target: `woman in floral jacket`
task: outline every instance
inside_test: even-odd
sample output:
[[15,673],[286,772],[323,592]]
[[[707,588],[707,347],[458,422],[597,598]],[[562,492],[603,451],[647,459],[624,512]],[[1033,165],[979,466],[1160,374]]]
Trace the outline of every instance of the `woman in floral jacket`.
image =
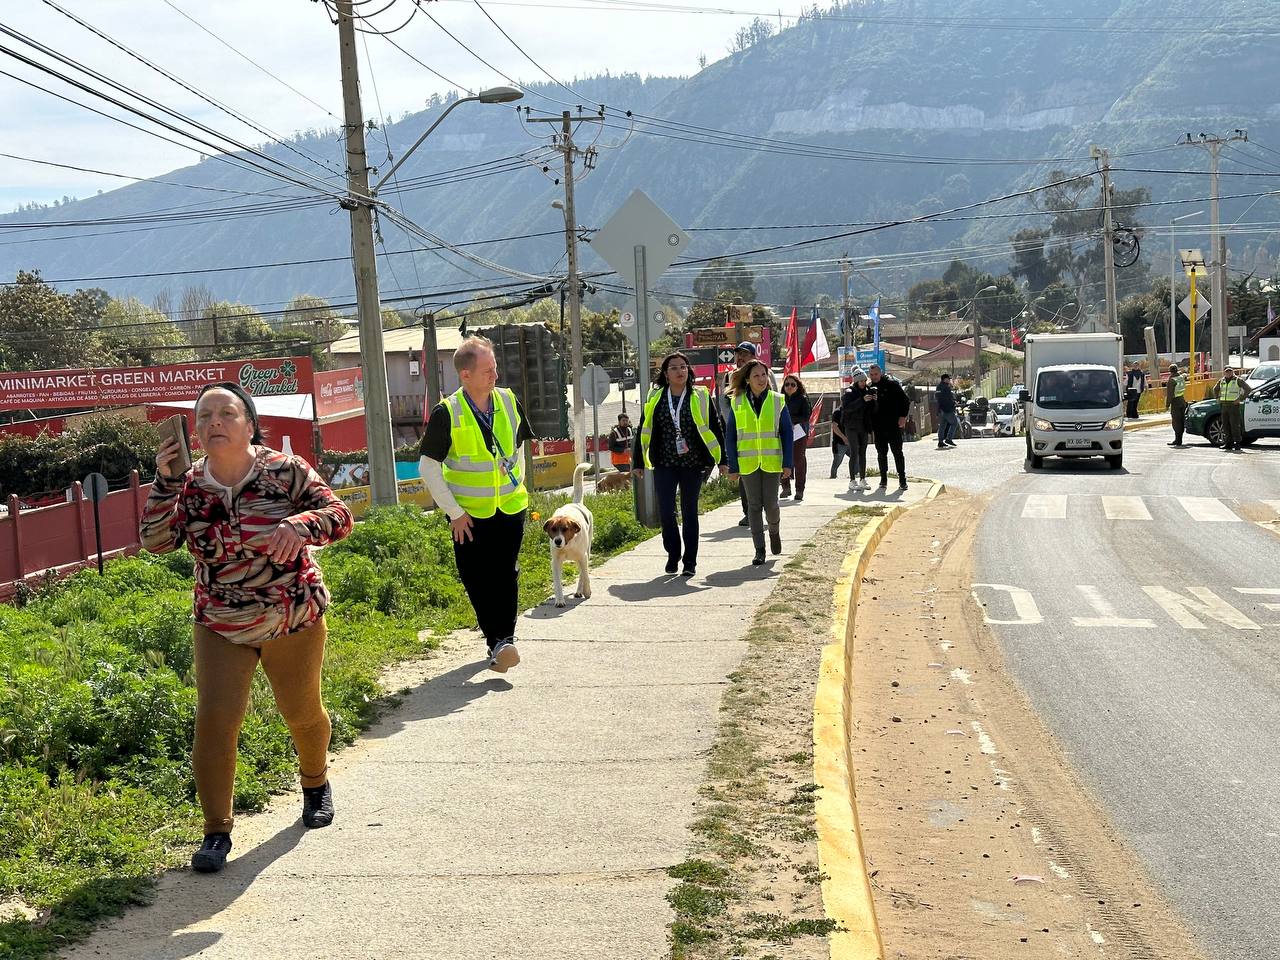
[[185,544],[195,558],[194,645],[197,703],[193,763],[196,785],[205,820],[203,845],[192,858],[192,868],[205,873],[221,870],[231,849],[232,811],[238,735],[248,705],[253,675],[261,662],[297,750],[303,793],[303,820],[309,828],[328,826],[335,816],[326,767],[332,725],[319,693],[329,595],[309,548],[343,539],[352,529],[352,513],[304,460],[264,447],[252,398],[236,384],[218,384],[204,388],[196,404],[196,430],[206,456],[180,476],[171,471],[179,452],[178,440],[169,440],[157,451],[156,478],[141,520],[141,540],[148,551],[166,552]]

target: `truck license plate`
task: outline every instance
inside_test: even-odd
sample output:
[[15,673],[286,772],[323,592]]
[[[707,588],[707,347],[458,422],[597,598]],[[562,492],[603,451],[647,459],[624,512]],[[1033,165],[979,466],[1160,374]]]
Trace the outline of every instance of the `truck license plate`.
[[1080,448],[1087,449],[1092,447],[1093,441],[1086,439],[1072,439],[1065,442],[1065,448],[1082,449]]

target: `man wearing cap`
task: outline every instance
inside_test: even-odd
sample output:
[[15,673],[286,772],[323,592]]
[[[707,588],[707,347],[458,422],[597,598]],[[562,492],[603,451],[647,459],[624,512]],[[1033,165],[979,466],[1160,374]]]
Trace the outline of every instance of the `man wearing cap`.
[[[736,346],[734,353],[735,370],[740,369],[749,362],[758,358],[757,346],[752,341],[743,341]],[[732,411],[732,401],[728,387],[732,372],[725,374],[720,385],[719,407],[722,421],[727,422]],[[739,480],[740,501],[743,514],[738,526],[749,527],[748,509],[746,492],[744,484]],[[771,369],[768,374],[770,391],[777,392],[777,381]]]
[[1244,431],[1243,402],[1252,392],[1243,379],[1237,377],[1232,367],[1225,367],[1223,373],[1223,377],[1213,388],[1213,395],[1219,402],[1222,426],[1223,450],[1241,452]]

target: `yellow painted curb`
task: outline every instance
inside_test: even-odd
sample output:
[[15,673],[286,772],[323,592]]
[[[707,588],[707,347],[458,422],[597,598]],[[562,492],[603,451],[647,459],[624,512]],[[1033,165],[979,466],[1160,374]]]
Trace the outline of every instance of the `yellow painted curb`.
[[[814,708],[814,776],[818,788],[815,809],[824,908],[828,917],[840,928],[829,936],[831,960],[883,960],[884,952],[866,865],[857,809],[852,750],[852,659],[855,615],[862,579],[875,551],[895,520],[912,507],[899,505],[865,527],[843,564],[835,589],[832,630],[833,642],[823,648]],[[922,502],[931,501],[945,489],[943,483],[934,483]]]

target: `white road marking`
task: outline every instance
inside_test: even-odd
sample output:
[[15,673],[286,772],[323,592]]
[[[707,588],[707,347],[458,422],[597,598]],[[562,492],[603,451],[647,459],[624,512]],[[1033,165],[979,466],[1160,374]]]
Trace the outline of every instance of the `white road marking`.
[[[1280,597],[1280,588],[1245,588],[1235,587],[1235,591],[1242,594],[1253,596],[1271,596]],[[1269,611],[1280,611],[1280,603],[1259,602],[1259,606]],[[1280,624],[1273,623],[1263,624],[1265,626],[1275,626]]]
[[1048,495],[1034,494],[1027,496],[1022,513],[1022,518],[1047,519],[1066,519],[1067,495]]
[[1133,496],[1103,496],[1102,501],[1105,514],[1108,520],[1131,520],[1150,521],[1152,518],[1141,497]]
[[1215,620],[1238,630],[1259,630],[1260,626],[1205,587],[1187,587],[1194,596],[1188,597],[1161,586],[1144,586],[1143,590],[1177,623],[1186,629],[1204,629],[1204,624],[1198,617]]
[[1095,617],[1072,617],[1073,624],[1078,627],[1112,627],[1144,629],[1155,629],[1155,622],[1146,618],[1125,618],[1119,616],[1111,602],[1104,598],[1096,586],[1090,585],[1077,585],[1077,588],[1096,613]]
[[[975,583],[972,587],[971,594],[984,612],[984,619],[987,624],[1008,625],[1033,625],[1043,623],[1043,618],[1032,594],[1028,591],[1022,588],[1001,584]],[[977,588],[985,588],[1007,593],[1012,601],[1018,619],[1010,620],[992,619],[987,610],[987,606],[977,594]]]
[[1201,497],[1178,497],[1176,498],[1192,519],[1198,522],[1240,522],[1241,518],[1224,503],[1217,498]]

